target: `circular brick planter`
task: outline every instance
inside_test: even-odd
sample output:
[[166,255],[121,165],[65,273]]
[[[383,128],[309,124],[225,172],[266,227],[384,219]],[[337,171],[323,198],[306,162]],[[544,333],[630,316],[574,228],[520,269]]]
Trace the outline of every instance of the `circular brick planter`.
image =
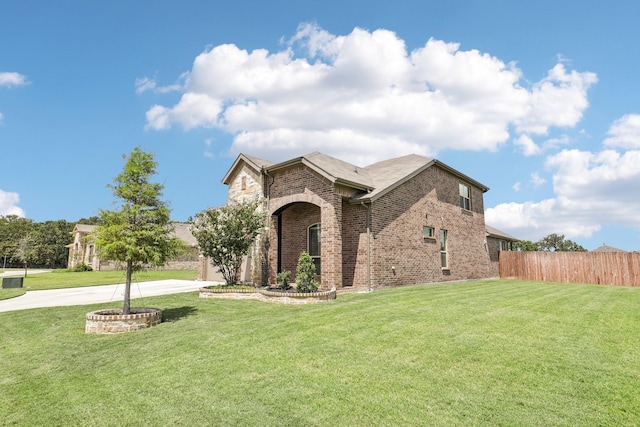
[[85,333],[100,334],[110,334],[134,331],[148,328],[158,325],[162,320],[162,310],[157,308],[132,308],[130,314],[126,315],[122,315],[122,309],[105,309],[87,313],[86,318],[86,322]]
[[236,289],[213,286],[209,287],[203,287],[199,289],[199,298],[211,298],[234,299],[258,299],[259,295],[256,288],[248,289]]
[[261,300],[269,302],[285,304],[307,304],[325,302],[336,299],[336,290],[332,289],[327,291],[322,291],[307,293],[289,292],[273,290],[261,289],[259,291],[261,296]]

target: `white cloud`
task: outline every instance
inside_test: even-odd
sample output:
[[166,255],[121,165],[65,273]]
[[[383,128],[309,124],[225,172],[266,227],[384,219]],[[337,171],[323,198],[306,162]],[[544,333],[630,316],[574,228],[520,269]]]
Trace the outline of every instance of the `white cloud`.
[[513,190],[517,192],[519,192],[521,189],[521,182],[517,181],[519,182],[514,183],[512,187]]
[[531,182],[534,188],[538,187],[546,183],[546,180],[540,176],[538,172],[535,172],[531,174]]
[[613,124],[608,132],[609,138],[605,139],[604,145],[610,147],[615,147],[627,149],[640,149],[640,115],[636,114],[630,114],[622,117]]
[[[607,149],[598,152],[584,151],[576,149],[566,149],[547,158],[546,167],[553,172],[553,183],[554,197],[537,202],[531,201],[524,203],[504,203],[486,210],[486,222],[524,239],[535,240],[551,233],[561,233],[570,238],[581,237],[589,237],[604,225],[611,224],[640,229],[640,200],[637,196],[637,184],[640,180],[640,150],[619,151]],[[613,134],[620,123],[627,123],[626,116],[612,124],[609,134]],[[539,176],[531,176],[535,183]]]
[[[187,130],[199,127],[217,127],[235,136],[231,152],[243,151],[277,160],[322,148],[322,152],[354,162],[361,158],[362,149],[366,146],[367,158],[372,161],[409,153],[435,154],[442,150],[496,150],[511,138],[510,128],[526,134],[545,134],[552,127],[575,126],[587,105],[587,89],[597,80],[594,74],[566,70],[563,64],[556,65],[543,80],[526,89],[522,73],[514,64],[475,50],[462,51],[458,44],[432,39],[420,48],[410,51],[395,33],[385,30],[369,31],[357,28],[345,36],[333,35],[313,24],[303,24],[282,50],[272,53],[262,48],[249,52],[231,44],[216,46],[195,57],[191,72],[185,75],[184,92],[180,101],[174,106],[155,105],[147,111],[147,128],[161,130],[177,125]],[[156,89],[155,80],[141,79],[137,85],[140,92]],[[530,150],[536,144],[528,137]]]
[[531,156],[539,154],[543,151],[532,139],[529,135],[524,134],[514,139],[514,145],[520,149],[523,155],[527,156]]
[[513,140],[514,145],[516,146],[523,155],[528,157],[541,154],[552,149],[556,149],[560,146],[565,145],[570,143],[570,139],[566,134],[559,137],[547,139],[541,144],[536,144],[530,136],[526,134],[521,134]]
[[0,72],[0,87],[11,87],[24,85],[29,84],[25,76],[19,73],[15,72]]
[[25,217],[25,212],[21,208],[17,206],[19,202],[19,195],[14,192],[6,192],[0,189],[0,216],[16,215],[20,217]]
[[588,88],[597,81],[597,77],[594,73],[573,71],[567,72],[563,64],[559,63],[550,70],[546,78],[534,84],[528,98],[526,113],[516,120],[517,131],[538,134],[547,134],[549,127],[571,127],[576,125],[582,117],[582,112],[588,107],[587,92]]
[[[16,72],[0,72],[0,88],[4,87],[11,88],[16,86],[20,86],[30,84],[25,76]],[[2,125],[4,120],[4,116],[0,111],[0,125]]]
[[162,94],[171,92],[175,91],[179,91],[184,89],[184,82],[188,76],[188,73],[184,73],[179,77],[177,82],[171,85],[165,86],[158,86],[155,78],[141,77],[143,78],[136,78],[134,85],[135,85],[135,93],[140,94],[149,91]]

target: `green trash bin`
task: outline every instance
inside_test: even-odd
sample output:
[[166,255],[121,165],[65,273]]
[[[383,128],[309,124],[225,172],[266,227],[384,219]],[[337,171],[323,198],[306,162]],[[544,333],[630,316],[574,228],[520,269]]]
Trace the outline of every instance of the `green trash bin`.
[[6,277],[2,278],[2,288],[19,288],[23,287],[23,277]]

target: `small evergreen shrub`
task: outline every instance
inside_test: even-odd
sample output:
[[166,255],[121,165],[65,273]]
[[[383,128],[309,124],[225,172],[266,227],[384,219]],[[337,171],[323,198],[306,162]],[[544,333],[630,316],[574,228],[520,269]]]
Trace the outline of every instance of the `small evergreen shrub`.
[[277,280],[278,288],[282,290],[286,290],[290,289],[291,271],[283,271],[277,274]]
[[92,267],[88,265],[83,263],[83,264],[76,265],[72,270],[74,272],[82,272],[93,271]]
[[317,291],[319,284],[316,280],[316,269],[312,259],[308,253],[303,251],[298,259],[296,281],[297,292],[309,293]]

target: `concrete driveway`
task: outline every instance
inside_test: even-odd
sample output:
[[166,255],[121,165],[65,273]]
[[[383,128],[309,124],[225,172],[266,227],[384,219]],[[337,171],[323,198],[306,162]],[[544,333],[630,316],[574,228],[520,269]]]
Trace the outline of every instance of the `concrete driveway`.
[[[0,300],[0,312],[4,312],[44,307],[80,305],[108,302],[114,302],[114,307],[121,307],[124,295],[125,284],[108,285],[50,290],[43,290],[29,291],[22,296],[5,300]],[[217,282],[192,281],[171,279],[167,280],[131,283],[131,299],[186,292],[197,291],[200,287],[212,285]]]

